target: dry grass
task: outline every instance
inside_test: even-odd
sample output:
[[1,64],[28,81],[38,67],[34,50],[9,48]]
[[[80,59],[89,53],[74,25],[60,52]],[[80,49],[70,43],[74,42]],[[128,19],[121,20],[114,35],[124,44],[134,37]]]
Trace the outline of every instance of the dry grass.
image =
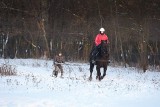
[[17,75],[16,68],[14,66],[6,64],[2,64],[1,66],[0,64],[0,75],[3,76],[10,76]]

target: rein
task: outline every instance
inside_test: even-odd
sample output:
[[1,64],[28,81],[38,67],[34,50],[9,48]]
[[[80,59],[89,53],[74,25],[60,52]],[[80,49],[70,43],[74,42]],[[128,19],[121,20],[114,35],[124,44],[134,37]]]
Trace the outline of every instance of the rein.
[[102,62],[107,62],[107,60],[97,60],[95,61]]

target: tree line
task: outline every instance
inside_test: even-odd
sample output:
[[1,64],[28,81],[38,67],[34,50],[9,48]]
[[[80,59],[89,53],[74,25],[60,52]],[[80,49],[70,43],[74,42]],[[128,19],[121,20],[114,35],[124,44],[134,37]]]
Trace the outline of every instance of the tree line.
[[78,61],[88,61],[89,54],[93,46],[93,42],[95,37],[99,32],[99,28],[103,26],[106,30],[105,34],[106,33],[109,37],[110,43],[110,59],[114,62],[120,62],[125,65],[134,66],[138,64],[141,67],[145,70],[149,64],[154,66],[159,65],[160,61],[160,38],[159,34],[160,30],[160,1],[158,0],[85,0],[87,1],[81,0],[1,0],[0,3],[0,46],[1,48],[0,53],[1,57],[20,58],[38,58],[43,57],[52,58],[56,53],[61,52],[65,55],[67,60]]

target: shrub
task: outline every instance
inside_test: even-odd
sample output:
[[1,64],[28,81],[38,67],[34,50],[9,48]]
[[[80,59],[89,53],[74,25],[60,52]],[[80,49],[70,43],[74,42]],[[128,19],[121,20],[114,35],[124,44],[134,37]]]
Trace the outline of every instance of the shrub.
[[3,76],[10,76],[18,74],[16,72],[16,68],[14,66],[6,64],[2,64],[1,66],[0,64],[0,75]]

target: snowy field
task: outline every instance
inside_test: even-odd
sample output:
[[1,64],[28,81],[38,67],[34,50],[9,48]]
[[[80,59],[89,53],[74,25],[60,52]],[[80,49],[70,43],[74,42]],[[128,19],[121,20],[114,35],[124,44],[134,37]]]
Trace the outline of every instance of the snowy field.
[[88,82],[89,72],[89,63],[71,63],[67,62],[64,66],[64,78],[57,77],[57,78],[51,76],[53,68],[52,66],[53,62],[50,60],[25,59],[24,59],[0,59],[0,65],[5,63],[10,65],[14,68],[16,68],[17,76],[0,76],[0,107],[160,107],[160,72],[148,71],[145,73],[141,73],[143,72],[134,68],[128,68],[118,67],[109,66],[108,68],[106,77],[100,82],[95,79],[96,71],[94,67],[93,80]]

